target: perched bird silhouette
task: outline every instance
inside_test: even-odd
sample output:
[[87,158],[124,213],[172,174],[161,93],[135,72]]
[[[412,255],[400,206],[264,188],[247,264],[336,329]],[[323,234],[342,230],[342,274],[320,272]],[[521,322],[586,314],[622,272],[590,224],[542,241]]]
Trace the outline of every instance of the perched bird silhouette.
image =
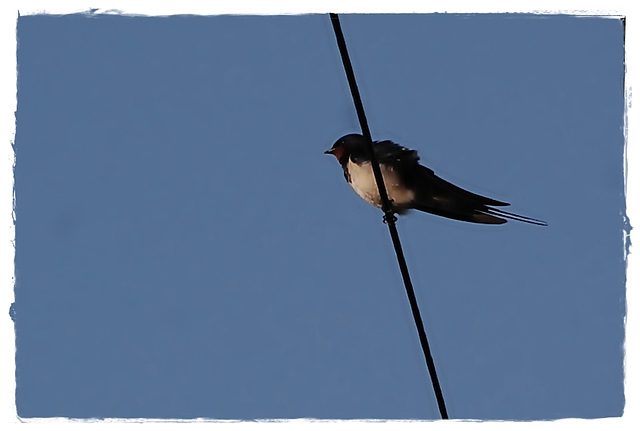
[[[383,176],[384,182],[394,213],[402,214],[413,209],[456,220],[482,224],[503,224],[509,219],[537,225],[547,226],[546,222],[500,210],[492,207],[497,206],[507,206],[511,204],[475,194],[452,184],[435,175],[432,170],[419,164],[419,157],[416,151],[398,145],[389,140],[373,142],[373,148]],[[366,139],[361,134],[350,134],[339,138],[325,154],[334,155],[343,168],[345,178],[351,186],[363,199],[377,207],[381,207],[382,203],[371,165],[371,158]]]

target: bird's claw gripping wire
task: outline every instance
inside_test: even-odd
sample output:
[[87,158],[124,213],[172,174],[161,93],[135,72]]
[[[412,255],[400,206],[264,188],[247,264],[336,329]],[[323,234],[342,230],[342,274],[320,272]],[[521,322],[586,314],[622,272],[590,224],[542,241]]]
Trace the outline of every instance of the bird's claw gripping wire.
[[383,217],[383,222],[384,224],[388,224],[390,220],[394,223],[398,220],[396,216],[395,216],[393,212],[388,212],[390,213],[386,213]]
[[390,198],[388,198],[389,204],[389,208],[383,208],[383,210],[385,214],[383,217],[383,222],[384,224],[388,224],[390,220],[394,223],[397,221],[397,217],[396,217],[392,208],[393,206],[394,200]]

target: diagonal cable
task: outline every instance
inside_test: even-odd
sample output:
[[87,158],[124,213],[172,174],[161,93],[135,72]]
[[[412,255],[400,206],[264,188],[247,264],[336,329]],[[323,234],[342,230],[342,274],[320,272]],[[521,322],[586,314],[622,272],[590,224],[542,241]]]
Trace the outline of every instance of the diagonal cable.
[[442,419],[449,419],[437,374],[418,305],[411,281],[410,276],[395,223],[396,219],[387,193],[379,164],[373,148],[373,143],[353,70],[338,15],[331,12],[330,16],[339,49],[363,135],[368,144],[371,157],[371,163],[374,175],[380,194],[384,219],[389,228],[390,233],[402,276],[423,352]]

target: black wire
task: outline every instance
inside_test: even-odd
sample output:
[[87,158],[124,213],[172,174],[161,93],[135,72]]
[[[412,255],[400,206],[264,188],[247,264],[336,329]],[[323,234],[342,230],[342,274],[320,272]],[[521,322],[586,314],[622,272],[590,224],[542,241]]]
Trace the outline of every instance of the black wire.
[[371,136],[358,89],[338,15],[331,12],[330,16],[333,27],[354,102],[364,138],[368,143],[374,176],[378,187],[382,205],[382,209],[385,214],[384,219],[388,226],[400,268],[406,291],[429,373],[442,419],[449,419],[429,345],[408,269],[395,223],[396,219],[392,210],[378,161],[373,150],[373,145]]

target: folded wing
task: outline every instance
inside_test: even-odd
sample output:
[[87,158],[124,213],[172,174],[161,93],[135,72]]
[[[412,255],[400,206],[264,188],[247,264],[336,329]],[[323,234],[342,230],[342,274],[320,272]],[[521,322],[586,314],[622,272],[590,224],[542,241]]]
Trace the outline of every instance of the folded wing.
[[407,178],[408,182],[412,182],[416,192],[416,197],[412,208],[418,210],[453,219],[482,224],[501,224],[506,223],[507,219],[511,219],[533,224],[546,225],[545,222],[494,208],[490,206],[508,206],[508,203],[481,196],[463,189],[435,175],[433,171],[418,164],[418,168],[413,170],[414,178]]

